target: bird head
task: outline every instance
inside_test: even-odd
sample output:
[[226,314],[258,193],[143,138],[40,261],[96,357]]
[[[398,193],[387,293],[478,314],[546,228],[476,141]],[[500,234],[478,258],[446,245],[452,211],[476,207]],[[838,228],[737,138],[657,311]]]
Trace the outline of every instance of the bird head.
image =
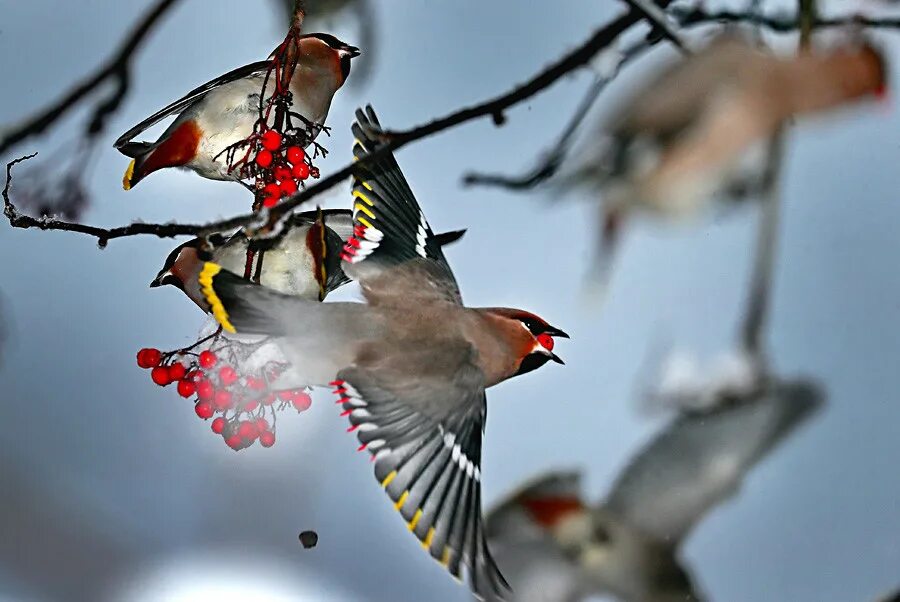
[[506,320],[518,354],[519,359],[514,376],[520,375],[534,370],[540,367],[550,360],[563,365],[564,361],[553,352],[554,344],[554,337],[570,338],[567,333],[551,325],[537,315],[520,309],[504,308],[491,308],[487,311]]
[[359,48],[348,44],[330,34],[320,33],[312,33],[303,36],[300,41],[301,54],[300,63],[304,66],[314,70],[323,70],[338,75],[338,88],[346,80],[350,72],[351,60],[360,54]]
[[[170,253],[156,276],[150,283],[151,288],[170,285],[181,290],[204,311],[208,311],[208,307],[200,291],[197,279],[204,263],[211,259],[211,254],[202,248],[201,239],[197,238],[186,242],[178,246]],[[215,237],[215,242],[211,241],[214,246],[224,241],[219,237]]]

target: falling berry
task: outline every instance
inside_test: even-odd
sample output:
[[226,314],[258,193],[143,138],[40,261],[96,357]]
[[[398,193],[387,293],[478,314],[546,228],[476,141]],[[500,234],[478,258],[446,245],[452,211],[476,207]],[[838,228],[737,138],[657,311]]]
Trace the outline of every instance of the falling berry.
[[299,540],[301,544],[305,549],[309,549],[315,547],[318,541],[318,534],[314,531],[309,530],[299,533]]
[[218,375],[221,381],[224,386],[229,386],[237,381],[239,377],[233,367],[227,365],[220,368]]
[[225,443],[231,448],[237,451],[243,447],[243,441],[239,435],[235,434],[230,436],[225,439]]
[[223,390],[218,390],[214,392],[213,402],[216,408],[220,410],[224,410],[230,408],[232,404],[232,395],[229,391]]
[[177,387],[178,394],[184,398],[190,397],[195,393],[196,389],[196,385],[192,382],[188,380],[179,380]]
[[289,196],[295,193],[298,189],[297,184],[293,179],[287,179],[282,181],[280,185],[280,190],[284,196]]
[[158,366],[153,368],[151,372],[151,378],[156,385],[163,386],[169,385],[171,381],[169,377],[169,368],[162,366]]
[[554,347],[554,341],[551,335],[546,333],[542,333],[537,335],[536,339],[543,347],[549,351],[552,351]]
[[270,431],[266,430],[260,433],[259,438],[260,443],[263,447],[268,448],[274,445],[275,441],[275,434]]
[[201,367],[208,370],[216,365],[218,359],[215,353],[209,350],[205,350],[199,354],[198,362]]
[[291,164],[294,165],[298,164],[304,161],[305,155],[305,151],[300,147],[296,146],[292,146],[287,149],[286,154],[287,161]]
[[161,360],[161,353],[158,349],[152,348],[142,348],[137,354],[137,362],[138,366],[144,369],[149,369],[158,366]]
[[215,394],[215,389],[213,383],[205,379],[200,381],[196,385],[196,390],[197,394],[200,399],[211,399]]
[[211,430],[216,434],[220,434],[223,432],[226,425],[226,420],[222,417],[218,417],[214,419],[211,425]]
[[275,168],[273,172],[274,178],[278,181],[283,181],[287,180],[291,178],[291,171],[288,167],[280,166]]
[[298,412],[302,412],[307,410],[311,405],[312,401],[310,396],[306,393],[301,391],[297,391],[292,397],[291,401],[294,407]]
[[256,156],[255,160],[258,166],[264,169],[268,168],[272,165],[273,161],[273,155],[271,151],[265,149],[260,151]]
[[175,362],[168,367],[169,371],[169,379],[174,382],[182,380],[186,374],[186,368],[181,362]]
[[261,143],[265,150],[274,151],[279,149],[281,145],[281,136],[276,130],[267,130],[261,137]]
[[292,175],[300,180],[304,180],[308,178],[310,174],[310,168],[305,162],[301,162],[294,165],[291,170]]
[[215,411],[211,403],[205,400],[202,400],[197,402],[195,406],[195,412],[197,416],[204,420],[208,419],[214,415]]

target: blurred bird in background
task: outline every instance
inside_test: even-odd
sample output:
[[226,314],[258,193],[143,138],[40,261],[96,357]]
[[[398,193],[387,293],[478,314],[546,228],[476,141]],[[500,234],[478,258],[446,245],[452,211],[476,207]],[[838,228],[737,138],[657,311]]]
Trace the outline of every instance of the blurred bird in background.
[[359,161],[354,186],[353,234],[343,247],[343,271],[359,282],[367,303],[322,303],[283,294],[245,280],[213,263],[206,263],[198,280],[214,315],[227,331],[281,336],[293,369],[307,385],[332,385],[362,449],[371,452],[376,477],[425,549],[457,578],[466,566],[472,590],[477,594],[503,596],[507,586],[491,556],[484,538],[481,513],[481,445],[486,416],[486,388],[536,369],[550,361],[563,362],[553,351],[555,338],[569,335],[534,314],[516,308],[464,308],[456,280],[433,232],[394,157],[389,153],[373,161],[370,156],[379,149],[380,126],[372,108],[356,111],[354,155]]
[[709,412],[685,413],[675,418],[652,442],[635,455],[616,481],[605,501],[593,505],[584,498],[580,472],[552,472],[535,479],[501,502],[486,515],[488,541],[513,590],[512,600],[523,602],[551,602],[576,601],[591,595],[606,594],[624,602],[681,602],[707,599],[678,554],[683,542],[710,511],[736,494],[746,474],[781,442],[815,414],[822,403],[822,392],[809,380],[773,381],[760,393],[726,403]]
[[756,190],[761,170],[757,158],[764,155],[764,144],[792,117],[810,115],[884,93],[886,84],[884,59],[878,49],[864,41],[793,56],[776,56],[733,34],[717,38],[700,51],[670,65],[648,79],[600,128],[599,145],[596,136],[582,155],[586,158],[559,179],[562,189],[585,188],[603,194],[596,274],[601,284],[607,275],[622,226],[629,216],[638,211],[678,220],[695,216],[713,200],[738,198]]
[[[230,172],[225,149],[251,135],[255,123],[259,117],[260,98],[272,57],[236,69],[201,86],[139,123],[117,139],[114,145],[122,154],[133,158],[123,178],[123,187],[128,190],[152,172],[169,167],[180,167],[192,170],[206,178],[221,180],[239,180],[237,172]],[[329,34],[313,33],[302,36],[299,43],[299,58],[289,86],[293,96],[293,109],[313,126],[312,142],[321,130],[327,116],[333,96],[349,77],[351,60],[360,54],[359,49],[344,42]],[[171,115],[178,115],[156,142],[132,142],[133,138]]]

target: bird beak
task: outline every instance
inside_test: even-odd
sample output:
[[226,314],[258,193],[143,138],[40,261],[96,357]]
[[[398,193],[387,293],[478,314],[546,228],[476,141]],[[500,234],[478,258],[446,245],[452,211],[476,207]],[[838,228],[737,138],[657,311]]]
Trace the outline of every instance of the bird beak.
[[348,46],[341,48],[338,52],[341,57],[345,57],[354,58],[360,55],[361,53],[360,49],[354,46]]
[[565,362],[558,356],[554,353],[553,352],[549,352],[549,357],[550,355],[551,360],[561,365],[565,365]]
[[167,272],[163,272],[158,275],[155,279],[150,282],[149,287],[154,288],[162,286],[162,281],[164,277],[169,273]]
[[560,329],[552,326],[550,326],[543,332],[553,337],[570,338],[570,337],[567,333]]

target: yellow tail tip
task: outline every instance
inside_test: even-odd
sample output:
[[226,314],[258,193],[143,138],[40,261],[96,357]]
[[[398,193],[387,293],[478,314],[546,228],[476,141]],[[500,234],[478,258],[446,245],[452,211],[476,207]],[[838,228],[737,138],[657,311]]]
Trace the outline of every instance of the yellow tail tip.
[[227,331],[234,334],[236,330],[230,322],[228,314],[221,300],[216,293],[213,286],[213,279],[222,269],[220,265],[210,262],[206,262],[198,278],[202,293],[210,307],[213,315],[219,324]]
[[127,191],[131,189],[131,179],[133,175],[135,167],[135,161],[136,160],[132,159],[129,164],[126,170],[122,181],[123,189]]

